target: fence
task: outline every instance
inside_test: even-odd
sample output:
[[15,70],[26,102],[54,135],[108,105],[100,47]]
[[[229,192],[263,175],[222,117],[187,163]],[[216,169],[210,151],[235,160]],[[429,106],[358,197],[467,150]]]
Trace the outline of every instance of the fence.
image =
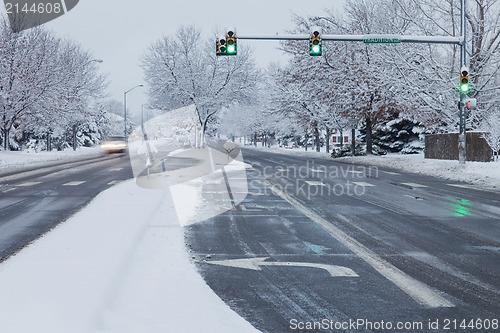
[[[427,135],[425,138],[425,158],[434,159],[457,160],[459,156],[458,141],[458,133],[449,133],[445,134],[437,134]],[[492,150],[487,143],[482,137],[485,133],[483,132],[468,132],[466,138],[466,160],[469,161],[490,162],[492,159]]]

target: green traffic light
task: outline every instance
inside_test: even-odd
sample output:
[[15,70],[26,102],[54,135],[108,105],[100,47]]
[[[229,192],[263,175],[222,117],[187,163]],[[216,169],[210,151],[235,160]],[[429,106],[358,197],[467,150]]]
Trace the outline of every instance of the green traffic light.
[[235,52],[235,46],[233,45],[228,45],[227,49],[227,53],[230,53],[231,54]]
[[312,52],[316,54],[320,53],[321,49],[319,45],[314,45],[312,48]]
[[469,90],[469,81],[468,74],[469,76],[468,70],[464,69],[461,72],[460,87],[461,93],[467,93]]

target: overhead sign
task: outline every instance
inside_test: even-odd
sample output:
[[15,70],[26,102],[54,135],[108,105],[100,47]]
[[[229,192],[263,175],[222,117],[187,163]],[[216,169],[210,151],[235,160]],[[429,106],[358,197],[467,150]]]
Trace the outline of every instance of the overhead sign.
[[397,43],[401,43],[401,36],[397,35],[367,35],[363,37],[363,42],[368,44],[375,43],[393,43],[391,44]]

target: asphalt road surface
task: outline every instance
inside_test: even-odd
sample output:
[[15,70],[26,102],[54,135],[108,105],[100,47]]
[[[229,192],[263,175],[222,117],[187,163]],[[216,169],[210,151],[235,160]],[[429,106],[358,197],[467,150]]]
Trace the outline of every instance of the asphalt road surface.
[[[500,332],[500,193],[471,187],[465,184],[381,168],[371,168],[319,159],[296,157],[243,149],[245,162],[253,167],[247,170],[249,194],[243,202],[227,212],[189,227],[186,240],[199,270],[210,287],[234,310],[263,332]],[[217,200],[218,193],[206,183],[203,189],[205,199]]]
[[[69,217],[88,203],[102,191],[122,181],[133,178],[129,157],[125,154],[114,154],[110,155],[98,155],[90,157],[83,157],[72,161],[48,163],[41,166],[13,170],[0,174],[0,262],[12,255]],[[120,207],[109,207],[114,210]]]

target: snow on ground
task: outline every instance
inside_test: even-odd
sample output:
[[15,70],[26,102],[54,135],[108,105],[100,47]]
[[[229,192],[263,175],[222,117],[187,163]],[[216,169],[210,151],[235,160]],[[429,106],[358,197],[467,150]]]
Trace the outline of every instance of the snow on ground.
[[[455,181],[460,181],[487,188],[500,189],[500,162],[467,162],[465,167],[461,166],[458,161],[443,160],[425,159],[423,154],[390,154],[383,156],[366,156],[346,157],[335,159],[337,161],[393,168],[397,170],[428,175]],[[300,149],[288,149],[277,147],[270,148],[249,146],[249,148],[296,156],[331,159],[330,155],[325,152],[307,151]]]
[[343,161],[384,167],[388,167],[412,173],[428,175],[455,181],[459,181],[483,187],[495,189],[500,189],[500,162],[466,162],[465,166],[460,165],[458,161],[429,159],[425,159],[423,154],[401,155],[393,154],[382,156],[372,156],[346,157],[339,159]]
[[0,265],[0,331],[22,333],[40,332],[61,333],[114,332],[118,333],[155,332],[193,333],[258,332],[220,300],[206,284],[190,261],[184,242],[184,230],[179,224],[170,191],[166,189],[154,190],[141,188],[130,179],[98,195],[87,207],[16,255]]
[[34,150],[14,151],[0,151],[0,171],[9,168],[17,168],[57,161],[69,160],[83,156],[98,155],[102,153],[102,151],[99,147],[89,148],[81,147],[74,151],[71,149],[67,149],[63,151],[57,151],[45,152],[47,151],[35,152]]

